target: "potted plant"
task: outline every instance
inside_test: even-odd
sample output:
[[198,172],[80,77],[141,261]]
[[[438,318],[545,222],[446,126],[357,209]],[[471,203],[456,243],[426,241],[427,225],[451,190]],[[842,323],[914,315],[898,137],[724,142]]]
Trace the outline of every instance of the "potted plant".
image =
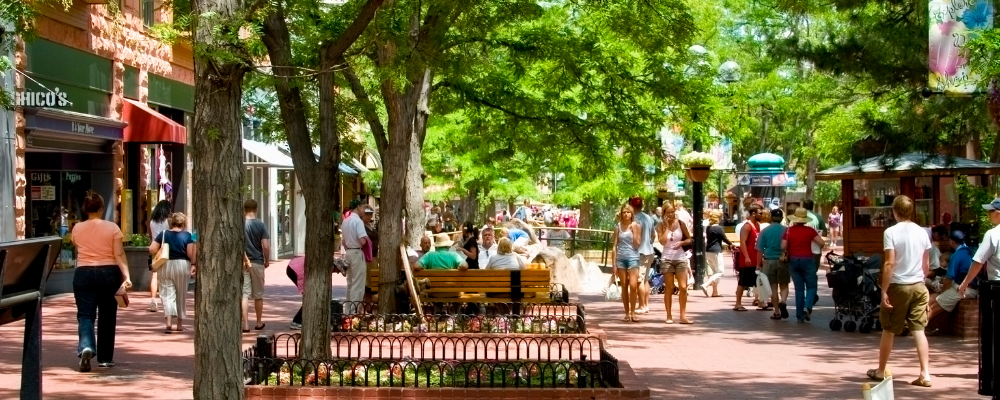
[[150,291],[151,274],[149,268],[150,257],[149,252],[150,239],[144,234],[130,234],[125,237],[124,249],[129,268],[130,277],[133,284],[132,291]]
[[703,182],[707,180],[709,176],[711,168],[714,164],[714,158],[711,154],[702,152],[690,152],[680,157],[680,161],[686,169],[688,178],[695,182]]

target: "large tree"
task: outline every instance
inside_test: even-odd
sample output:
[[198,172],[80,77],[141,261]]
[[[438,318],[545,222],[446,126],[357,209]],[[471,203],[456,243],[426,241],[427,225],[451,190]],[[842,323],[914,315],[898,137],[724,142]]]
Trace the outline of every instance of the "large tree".
[[[338,91],[335,80],[336,70],[343,67],[343,55],[362,33],[374,17],[383,0],[356,1],[335,7],[321,7],[316,1],[276,1],[263,21],[262,38],[272,65],[272,74],[269,79],[276,94],[284,135],[288,142],[296,172],[304,196],[308,226],[306,234],[306,284],[303,301],[302,358],[323,359],[329,356],[331,261],[333,257],[336,224],[332,223],[340,208],[339,169],[341,158],[340,134],[344,126],[337,104]],[[309,104],[309,99],[317,99],[318,107]],[[314,151],[314,144],[319,146],[318,158]]]
[[194,399],[240,399],[243,395],[242,363],[240,356],[241,330],[240,305],[244,240],[241,185],[243,181],[241,134],[243,111],[241,104],[244,77],[250,68],[250,57],[240,33],[247,18],[260,3],[247,4],[238,0],[194,0],[193,5],[193,30],[195,65],[195,94],[193,190],[194,218],[199,224],[201,256],[197,270],[197,284],[195,295],[195,345]]

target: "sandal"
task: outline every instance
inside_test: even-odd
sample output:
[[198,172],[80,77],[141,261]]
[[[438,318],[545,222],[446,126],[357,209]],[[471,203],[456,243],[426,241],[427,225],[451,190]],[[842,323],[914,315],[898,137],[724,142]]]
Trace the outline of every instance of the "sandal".
[[673,320],[668,318],[664,322],[667,324],[673,324]]
[[267,323],[263,323],[258,326],[255,326],[254,329],[257,330],[261,330],[265,328],[266,324]]
[[250,329],[242,329],[242,332],[245,333],[249,333],[250,331]]
[[680,322],[680,324],[693,324],[694,322],[692,320],[686,319],[681,319]]
[[775,320],[781,320],[782,318],[780,314],[772,314],[772,317],[771,315],[770,319]]
[[760,307],[757,308],[757,311],[772,311],[774,307],[768,306],[762,308]]
[[870,379],[874,380],[879,381],[885,380],[887,378],[885,376],[879,377],[877,374],[878,370],[876,369],[870,369],[867,371],[867,375]]
[[632,320],[630,315],[626,314],[627,315],[623,318],[622,322],[631,322]]
[[748,310],[744,307],[742,306],[738,306],[733,308],[734,311],[746,311]]
[[911,385],[925,387],[931,387],[932,385],[930,380],[920,377],[910,383]]
[[634,315],[636,314],[633,314],[631,318],[631,322],[639,322],[639,318]]

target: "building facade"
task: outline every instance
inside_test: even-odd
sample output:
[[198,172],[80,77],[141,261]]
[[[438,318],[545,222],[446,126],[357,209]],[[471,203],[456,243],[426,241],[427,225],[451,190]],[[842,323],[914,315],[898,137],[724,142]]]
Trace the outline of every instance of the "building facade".
[[147,233],[149,212],[159,199],[170,200],[174,211],[189,212],[189,158],[187,154],[188,128],[194,112],[193,55],[189,44],[165,44],[152,38],[150,26],[173,19],[169,8],[154,0],[121,0],[120,13],[109,13],[107,5],[75,0],[67,10],[59,6],[44,8],[36,22],[36,36],[19,41],[15,51],[14,168],[14,222],[17,237],[64,236],[74,223],[87,218],[79,208],[88,190],[100,193],[108,204],[103,219],[118,222],[125,233]]

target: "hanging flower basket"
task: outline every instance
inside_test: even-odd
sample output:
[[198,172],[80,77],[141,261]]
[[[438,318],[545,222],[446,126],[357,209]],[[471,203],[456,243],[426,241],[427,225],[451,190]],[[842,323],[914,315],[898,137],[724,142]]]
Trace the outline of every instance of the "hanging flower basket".
[[710,167],[697,166],[699,167],[691,167],[687,169],[687,177],[695,182],[705,182],[709,177],[711,171]]

